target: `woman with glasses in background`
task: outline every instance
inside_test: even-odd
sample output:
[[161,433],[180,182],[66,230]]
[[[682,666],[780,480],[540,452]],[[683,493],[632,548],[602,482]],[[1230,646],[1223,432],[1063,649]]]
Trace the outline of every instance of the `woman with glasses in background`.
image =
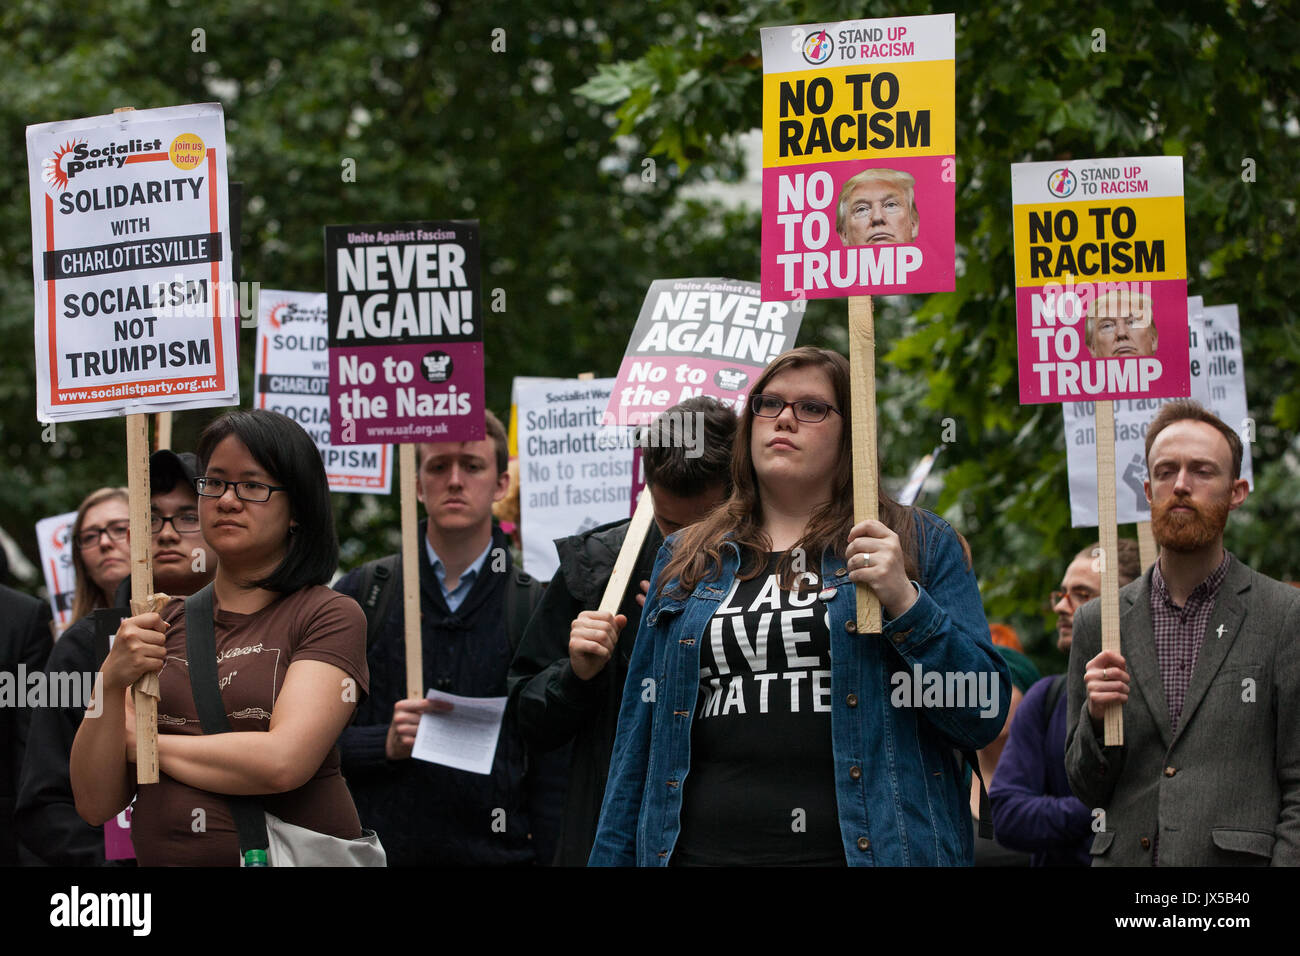
[[[940,518],[880,495],[880,521],[853,522],[849,363],[834,351],[804,347],[779,355],[756,381],[737,433],[732,460],[733,495],[706,518],[670,537],[659,552],[629,670],[591,865],[970,865],[974,856],[958,749],[975,750],[998,736],[1011,694],[1007,667],[994,650],[963,540]],[[915,678],[928,673],[970,675],[971,694],[961,700],[934,700],[909,687]],[[883,635],[856,633],[856,584],[870,586],[882,604]],[[606,645],[612,648],[623,620],[606,614]]]
[[[125,620],[103,668],[104,718],[82,723],[72,750],[72,778],[78,813],[91,824],[103,823],[137,796],[132,822],[133,842],[140,865],[238,865],[239,843],[229,803],[231,795],[256,795],[262,809],[288,823],[347,840],[362,835],[357,815],[340,770],[336,742],[368,684],[364,615],[356,602],[326,587],[337,563],[338,551],[326,476],[318,450],[300,425],[277,413],[255,410],[225,414],[204,430],[198,449],[202,476],[195,479],[203,537],[219,558],[212,591],[218,684],[231,732],[205,736],[196,711],[187,660],[185,603],[174,599],[157,614],[142,614]],[[159,784],[135,790],[134,725],[127,688],[147,672],[159,672]]]
[[94,491],[84,499],[79,508],[70,535],[75,581],[71,620],[79,620],[97,608],[113,606],[116,589],[130,574],[129,513],[127,488],[106,487]]

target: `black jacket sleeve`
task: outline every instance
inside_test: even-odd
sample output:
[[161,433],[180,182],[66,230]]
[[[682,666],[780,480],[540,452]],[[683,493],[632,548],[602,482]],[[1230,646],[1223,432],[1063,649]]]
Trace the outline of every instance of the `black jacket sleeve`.
[[[71,748],[84,714],[81,707],[62,708],[46,707],[33,711],[20,785],[15,819],[21,843],[47,864],[55,866],[96,866],[105,864],[103,829],[86,823],[77,813],[71,787],[69,765]],[[47,662],[46,673],[94,673],[99,670],[94,651],[94,624],[92,618],[84,618],[67,629],[55,644]]]
[[[389,697],[387,682],[388,668],[376,660],[376,654],[384,644],[384,640],[376,639],[367,651],[369,675],[369,692],[359,703],[352,723],[342,732],[339,741],[341,771],[346,779],[389,769],[385,746],[391,716],[391,705],[386,713],[380,712]],[[335,590],[357,599],[361,581],[360,570],[353,570],[334,584]],[[400,589],[390,602],[388,618],[381,627],[388,628],[395,612],[402,607],[399,579],[394,578],[390,586]]]
[[520,733],[529,747],[540,753],[557,749],[573,739],[585,720],[602,705],[611,664],[590,681],[584,681],[575,674],[570,666],[568,648],[571,623],[584,608],[572,595],[561,568],[556,574],[532,617],[510,668],[508,684],[511,705],[515,711]]

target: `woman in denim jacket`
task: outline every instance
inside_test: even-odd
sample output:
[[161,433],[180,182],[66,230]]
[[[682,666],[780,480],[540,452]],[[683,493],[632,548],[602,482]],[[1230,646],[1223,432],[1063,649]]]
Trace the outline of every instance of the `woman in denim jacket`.
[[[669,538],[659,553],[629,671],[591,865],[971,865],[974,855],[967,796],[958,751],[979,749],[997,737],[1011,696],[1008,669],[993,647],[964,540],[933,514],[880,498],[880,520],[853,524],[848,361],[833,351],[804,347],[779,355],[755,383],[734,444],[732,497],[704,520]],[[855,585],[871,586],[882,602],[883,635],[857,635]],[[604,631],[574,637],[592,654],[612,653],[623,619],[607,615]]]

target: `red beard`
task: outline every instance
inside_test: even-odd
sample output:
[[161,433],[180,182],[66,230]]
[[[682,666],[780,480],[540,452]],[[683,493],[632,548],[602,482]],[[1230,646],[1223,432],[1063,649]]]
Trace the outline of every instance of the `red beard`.
[[[1230,508],[1230,498],[1210,502],[1202,508],[1193,504],[1189,498],[1174,497],[1162,503],[1152,505],[1152,531],[1157,543],[1162,547],[1177,552],[1190,552],[1209,546],[1222,535]],[[1187,507],[1193,509],[1189,512],[1172,512],[1174,507]]]

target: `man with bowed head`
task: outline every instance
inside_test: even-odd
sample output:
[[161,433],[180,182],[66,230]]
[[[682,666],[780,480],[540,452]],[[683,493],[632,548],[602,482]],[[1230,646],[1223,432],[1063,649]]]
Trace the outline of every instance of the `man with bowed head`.
[[[1070,665],[1066,767],[1072,789],[1089,806],[1105,810],[1105,829],[1096,834],[1091,850],[1094,865],[1300,865],[1300,666],[1300,592],[1247,567],[1222,546],[1228,515],[1245,502],[1249,486],[1240,476],[1242,441],[1228,425],[1193,401],[1181,400],[1164,405],[1147,430],[1146,447],[1153,534],[1162,551],[1159,560],[1137,581],[1120,590],[1121,653],[1100,650],[1100,602],[1091,601],[1076,614]],[[1108,747],[1103,744],[1103,715],[1112,704],[1123,708],[1124,744]]]
[[646,481],[654,506],[654,521],[639,552],[631,581],[615,615],[597,610],[628,530],[629,518],[555,541],[561,564],[526,632],[510,672],[511,696],[525,741],[537,751],[551,751],[573,741],[568,790],[555,864],[577,866],[586,864],[595,834],[614,742],[619,706],[653,564],[664,537],[700,520],[727,497],[731,489],[730,465],[737,417],[724,403],[701,395],[666,410],[641,433]]

